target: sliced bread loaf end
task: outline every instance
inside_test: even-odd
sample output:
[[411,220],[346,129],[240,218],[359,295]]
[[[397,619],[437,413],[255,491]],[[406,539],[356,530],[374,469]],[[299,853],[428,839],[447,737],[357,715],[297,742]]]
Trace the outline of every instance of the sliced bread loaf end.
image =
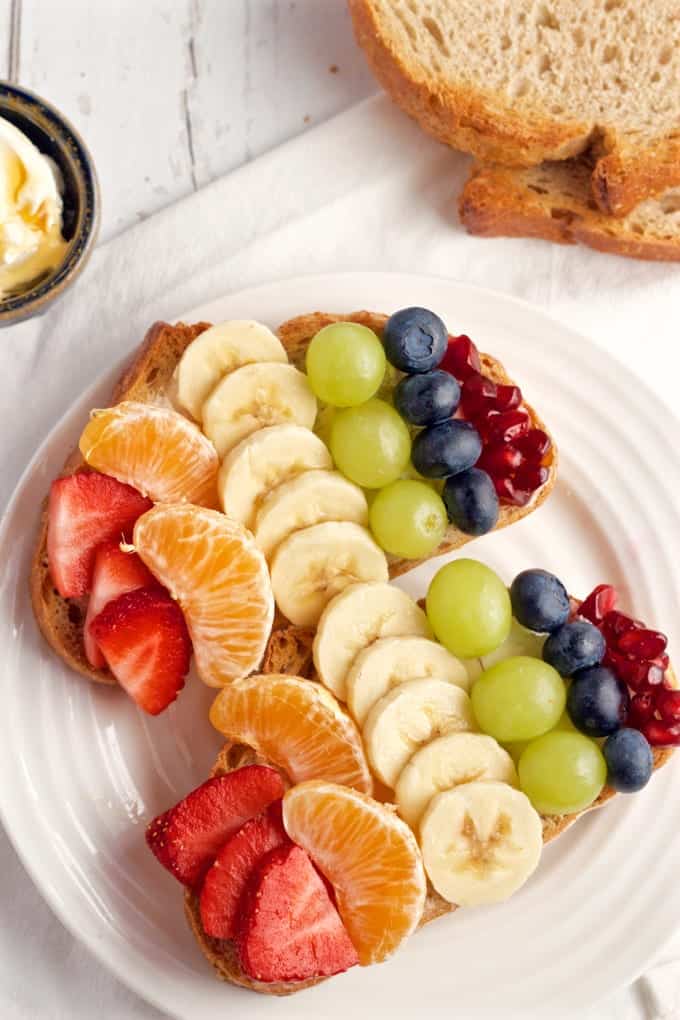
[[459,200],[460,217],[469,232],[481,236],[535,237],[561,243],[581,243],[600,251],[641,259],[661,261],[680,261],[680,187],[669,189],[660,196],[644,200],[627,216],[617,219],[602,213],[597,206],[590,188],[592,166],[586,157],[566,161],[549,162],[535,168],[515,169],[483,164],[475,166]]
[[680,182],[680,11],[675,0],[582,0],[515,0],[510,4],[486,0],[349,0],[357,38],[379,80],[397,103],[438,139],[487,161],[526,167],[548,160],[564,160],[594,146],[599,157],[593,172],[593,197],[603,212],[621,216],[643,199]]

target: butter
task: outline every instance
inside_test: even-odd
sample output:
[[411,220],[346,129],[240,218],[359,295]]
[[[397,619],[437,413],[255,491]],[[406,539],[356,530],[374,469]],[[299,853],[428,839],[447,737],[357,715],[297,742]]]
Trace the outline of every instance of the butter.
[[12,292],[24,290],[30,283],[57,266],[63,258],[68,246],[62,235],[62,201],[56,171],[52,163],[22,132],[6,119],[0,118],[0,301]]

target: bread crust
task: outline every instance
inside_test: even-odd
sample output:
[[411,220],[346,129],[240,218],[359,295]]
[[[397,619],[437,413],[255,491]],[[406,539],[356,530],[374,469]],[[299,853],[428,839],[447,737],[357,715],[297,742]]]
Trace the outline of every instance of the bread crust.
[[[561,198],[555,203],[523,184],[521,172],[497,165],[477,164],[472,170],[459,199],[459,217],[470,234],[487,237],[501,236],[538,238],[564,244],[582,244],[605,253],[650,261],[680,262],[680,237],[668,239],[636,232],[629,219],[615,219],[602,213],[586,191],[580,199]],[[588,163],[582,161],[583,169]]]
[[[43,507],[30,576],[31,597],[35,616],[41,630],[51,647],[72,668],[93,682],[114,684],[115,680],[108,669],[93,669],[85,657],[82,630],[85,617],[84,601],[65,600],[56,592],[50,577],[47,559],[47,503]],[[160,322],[154,324],[113,390],[111,404],[130,399],[155,404],[167,404],[174,371],[186,347],[210,325],[206,323],[170,325]],[[303,367],[307,345],[322,326],[341,320],[358,322],[380,332],[387,316],[360,310],[347,316],[316,312],[285,321],[279,328],[278,333],[292,363]],[[540,506],[554,486],[557,472],[557,452],[555,446],[548,480],[527,507],[501,506],[497,528],[508,526]],[[450,526],[435,555],[441,555],[470,541],[471,537]],[[488,355],[481,355],[485,372],[497,382],[507,383],[511,381],[500,364]],[[403,560],[392,557],[390,564],[390,576],[395,577],[424,561]],[[85,466],[77,448],[64,465],[61,475],[68,475]],[[533,426],[548,430],[533,409],[525,405],[531,416]]]
[[379,82],[398,106],[417,121],[427,132],[446,144],[486,160],[521,166],[533,165],[548,158],[559,159],[567,158],[583,151],[591,141],[592,125],[584,121],[558,122],[537,106],[530,121],[512,110],[504,96],[491,90],[477,91],[456,87],[443,79],[433,82],[421,67],[392,45],[387,33],[383,32],[379,17],[370,0],[348,0],[356,38]]
[[598,159],[593,172],[593,197],[605,215],[624,216],[642,200],[680,183],[680,141],[674,132],[656,139],[652,148],[643,148],[635,137],[629,144],[626,136],[593,121],[578,118],[557,120],[540,101],[535,101],[529,111],[525,105],[521,113],[513,108],[511,100],[498,91],[457,86],[443,77],[433,80],[420,65],[393,44],[371,0],[348,0],[356,37],[376,78],[397,105],[420,124],[423,129],[445,144],[472,154],[481,160],[508,166],[529,167],[548,160],[563,160],[583,153],[592,145],[598,149]]
[[592,173],[591,188],[594,199],[603,214],[618,218],[624,217],[645,199],[659,195],[680,183],[680,140],[671,137],[657,140],[653,150],[639,149],[629,146],[620,146],[597,160]]

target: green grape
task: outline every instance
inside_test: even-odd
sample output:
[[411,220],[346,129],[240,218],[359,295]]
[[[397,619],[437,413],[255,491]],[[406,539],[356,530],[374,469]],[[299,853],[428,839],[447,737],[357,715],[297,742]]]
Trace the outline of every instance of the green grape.
[[442,499],[435,491],[422,482],[402,479],[392,483],[378,492],[371,504],[369,514],[370,527],[377,542],[388,553],[409,559],[415,559],[429,555],[438,547],[444,535],[448,522],[446,510]]
[[520,624],[513,618],[509,635],[501,645],[490,653],[482,657],[482,665],[485,670],[509,657],[522,655],[540,659],[542,655],[542,648],[545,641],[545,635],[529,631]]
[[521,789],[529,797],[537,811],[543,814],[567,814],[582,811],[593,803],[605,784],[607,771],[604,757],[599,747],[593,740],[578,732],[556,730],[540,737],[530,743],[521,755],[518,768]]
[[314,431],[328,448],[330,444],[330,436],[332,423],[336,412],[334,407],[326,406],[319,409],[314,427]]
[[[572,732],[579,732],[573,723],[568,713],[565,709],[561,716],[553,728],[552,730]],[[564,690],[568,690],[567,686]]]
[[322,328],[314,337],[308,347],[306,357],[306,370],[311,389],[322,402],[338,407],[350,407],[364,403],[376,393],[380,387],[385,373],[386,359],[382,343],[373,331],[362,325],[346,322],[337,322]]
[[330,450],[337,468],[349,479],[362,487],[370,489],[381,488],[399,478],[409,461],[411,444],[407,427],[396,410],[384,401],[374,398],[359,406],[337,411],[333,418],[330,435]]
[[563,680],[554,668],[541,660],[527,656],[515,656],[503,660],[485,671],[474,684],[471,693],[473,710],[480,729],[500,741],[513,741],[531,740],[551,730],[559,720],[565,708],[566,692]]
[[511,742],[504,742],[502,745],[505,750],[510,754],[516,766],[518,765],[521,755],[530,742],[531,741],[515,741]]
[[438,640],[458,658],[471,658],[485,655],[500,645],[508,637],[512,619],[512,613],[509,593],[502,581],[492,570],[481,562],[469,559],[458,559],[442,567],[431,581],[426,598],[426,609],[429,620]]

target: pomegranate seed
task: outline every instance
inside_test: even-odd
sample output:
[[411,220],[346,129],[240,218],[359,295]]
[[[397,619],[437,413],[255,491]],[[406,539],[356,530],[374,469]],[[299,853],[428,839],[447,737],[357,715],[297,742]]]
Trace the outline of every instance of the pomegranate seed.
[[461,398],[461,408],[465,417],[472,420],[484,416],[490,411],[495,409],[495,402],[498,388],[495,383],[477,372],[469,376],[463,384]]
[[518,488],[510,477],[502,477],[492,478],[496,491],[501,501],[519,506],[524,506],[529,502],[533,494],[532,490],[526,490]]
[[636,728],[653,717],[655,708],[653,696],[651,692],[645,692],[634,695],[630,704],[628,723]]
[[449,335],[447,350],[439,367],[453,375],[461,382],[465,381],[470,375],[481,372],[481,365],[477,348],[467,335],[453,336]]
[[500,442],[512,442],[529,431],[530,421],[527,411],[521,410],[511,410],[499,413],[492,413],[479,423],[479,429],[483,439],[489,443]]
[[607,614],[615,608],[617,597],[617,592],[613,586],[603,584],[597,586],[582,603],[578,611],[580,616],[585,618],[594,624],[599,625]]
[[552,444],[550,438],[543,430],[534,428],[529,430],[526,434],[518,439],[516,444],[518,448],[529,460],[540,460],[550,451]]
[[476,466],[486,471],[490,474],[492,478],[509,476],[522,465],[524,459],[521,453],[511,444],[502,443],[486,446]]
[[618,641],[619,637],[636,627],[636,622],[626,615],[616,610],[612,610],[605,615],[603,622],[603,632],[608,641],[618,646]]
[[640,662],[628,657],[608,648],[603,661],[610,668],[632,689],[638,692],[646,692],[653,688],[658,687],[663,681],[664,674],[661,669],[645,661]]
[[522,394],[520,388],[514,385],[498,385],[495,402],[495,408],[500,411],[510,410],[519,407],[522,401]]
[[654,705],[664,723],[675,724],[680,723],[680,690],[670,689],[662,686],[655,694]]
[[518,486],[523,489],[528,489],[533,492],[540,488],[547,480],[549,474],[548,469],[539,465],[525,464],[516,472],[515,481]]
[[622,652],[633,655],[638,658],[648,660],[653,659],[664,652],[668,641],[665,636],[658,632],[646,629],[630,630],[621,635],[618,642],[618,647]]
[[658,656],[651,660],[650,659],[651,664],[659,668],[664,672],[668,669],[670,660],[668,654],[664,653],[664,654]]
[[645,681],[651,688],[658,688],[663,684],[665,672],[659,667],[652,664],[646,664],[646,676]]
[[652,718],[641,725],[640,730],[652,746],[676,746],[680,745],[680,724],[676,725],[669,725]]

